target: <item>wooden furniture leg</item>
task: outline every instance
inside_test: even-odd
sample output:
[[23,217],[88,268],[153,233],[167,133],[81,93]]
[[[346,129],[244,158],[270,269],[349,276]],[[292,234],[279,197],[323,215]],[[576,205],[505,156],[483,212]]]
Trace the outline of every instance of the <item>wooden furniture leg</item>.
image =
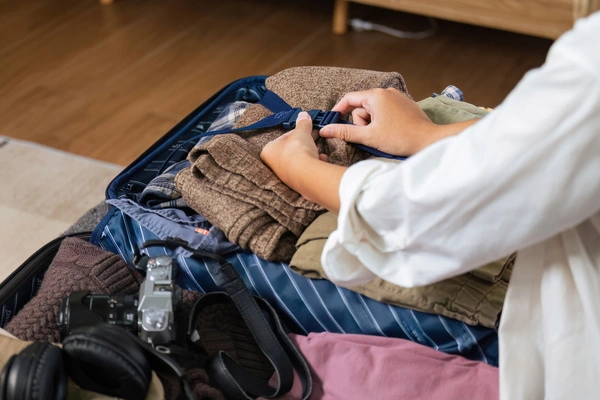
[[344,34],[347,32],[348,16],[348,9],[349,1],[345,0],[335,0],[333,16],[332,30],[334,34]]
[[100,4],[107,5],[107,4],[111,4],[115,1],[113,0],[99,0]]
[[600,0],[574,0],[573,7],[573,20],[575,21],[579,18],[584,17],[592,13],[600,8]]

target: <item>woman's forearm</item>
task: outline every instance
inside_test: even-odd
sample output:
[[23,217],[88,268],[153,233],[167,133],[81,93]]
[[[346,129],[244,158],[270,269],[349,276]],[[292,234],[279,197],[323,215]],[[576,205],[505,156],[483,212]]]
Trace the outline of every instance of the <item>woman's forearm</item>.
[[290,163],[290,165],[285,174],[281,177],[282,181],[307,199],[322,206],[330,211],[337,213],[340,207],[339,187],[342,176],[347,168],[309,157],[298,157]]
[[[322,206],[335,213],[339,212],[340,205],[339,188],[342,177],[347,168],[325,162],[319,153],[314,142],[318,133],[312,129],[312,123],[309,115],[305,112],[301,112],[298,117],[295,130],[288,132],[265,146],[261,153],[261,159],[283,182],[309,200]],[[421,137],[427,137],[427,141],[422,141],[420,146],[416,146],[417,151],[438,140],[458,133],[475,122],[475,120],[448,125],[436,125],[430,122],[423,129]],[[364,129],[368,127],[360,127]]]
[[[282,181],[309,200],[314,202],[324,207],[330,211],[337,213],[340,207],[339,187],[342,176],[347,168],[329,163],[310,157],[294,157],[296,158],[288,163],[285,173],[280,172]],[[458,134],[463,130],[477,121],[476,119],[445,125],[436,125],[434,130],[431,131],[429,136],[431,139],[423,148],[441,139]]]

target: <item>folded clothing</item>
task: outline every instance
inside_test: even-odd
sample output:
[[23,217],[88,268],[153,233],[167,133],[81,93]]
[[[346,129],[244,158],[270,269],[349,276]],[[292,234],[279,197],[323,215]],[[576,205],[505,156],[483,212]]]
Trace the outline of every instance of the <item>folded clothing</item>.
[[[498,369],[481,362],[471,361],[456,355],[449,355],[420,344],[401,339],[365,335],[326,333],[312,333],[307,336],[290,334],[293,342],[301,351],[310,367],[313,378],[313,389],[309,399],[330,400],[363,399],[394,400],[398,399],[425,400],[484,399],[488,400],[499,399],[499,384]],[[281,397],[282,400],[301,399],[301,386],[297,375],[291,392]]]
[[[510,276],[516,255],[513,254],[480,267],[468,273],[434,284],[416,288],[403,288],[380,279],[376,279],[364,285],[350,289],[378,301],[420,311],[442,315],[474,325],[480,325],[492,328],[497,326],[502,309]],[[326,278],[320,260],[324,245],[328,237],[337,228],[337,217],[331,213],[321,214],[303,233],[296,244],[296,250],[290,263],[290,269],[308,278]],[[418,104],[428,117],[437,124],[447,124],[484,117],[489,111],[466,102],[460,101],[444,96],[435,96],[419,101]]]
[[[260,159],[260,150],[270,141],[286,132],[281,126],[232,134],[217,135],[208,141],[203,141],[188,153],[191,167],[180,172],[176,178],[176,184],[187,204],[214,225],[223,231],[229,240],[269,261],[289,261],[295,250],[294,245],[300,233],[325,209],[305,199],[282,182]],[[266,79],[267,88],[277,94],[293,107],[329,110],[349,91],[393,87],[406,93],[406,86],[401,75],[394,72],[383,72],[333,67],[295,67],[280,72]],[[347,166],[366,158],[370,155],[338,139],[318,139],[317,144],[321,153],[327,154],[329,162]],[[253,104],[241,115],[236,123],[236,127],[247,126],[272,114],[269,110],[258,104]]]
[[[297,239],[307,225],[320,213],[324,211],[321,207],[307,200],[284,184],[255,155],[249,154],[247,141],[235,135],[222,135],[210,140],[206,146],[207,157],[200,156],[195,162],[195,168],[184,170],[177,175],[176,182],[181,188],[187,203],[209,221],[222,230],[229,241],[252,251],[263,258],[278,261],[288,261]],[[205,172],[198,178],[199,168]]]
[[[347,288],[378,301],[419,311],[442,315],[474,325],[480,325],[493,328],[497,326],[502,309],[510,275],[516,256],[510,255],[473,271],[429,285],[413,288],[405,288],[380,279],[375,279],[363,285]],[[319,216],[304,232],[297,243],[297,249],[290,263],[290,268],[295,272],[309,278],[327,278],[320,261],[321,254],[327,238],[337,228],[337,216],[330,211]]]
[[383,72],[371,70],[322,66],[303,66],[285,69],[267,78],[266,83],[267,88],[278,95],[290,105],[304,109],[313,109],[330,110],[348,92],[378,88],[395,88],[403,92],[408,93],[406,84],[402,76],[396,72]]
[[58,252],[46,272],[38,292],[5,326],[6,330],[21,340],[58,342],[60,340],[57,322],[58,313],[62,300],[72,292],[87,290],[93,293],[118,294],[132,294],[138,292],[139,286],[143,279],[142,275],[127,265],[118,255],[107,252],[83,240],[73,237],[68,237],[63,240]]

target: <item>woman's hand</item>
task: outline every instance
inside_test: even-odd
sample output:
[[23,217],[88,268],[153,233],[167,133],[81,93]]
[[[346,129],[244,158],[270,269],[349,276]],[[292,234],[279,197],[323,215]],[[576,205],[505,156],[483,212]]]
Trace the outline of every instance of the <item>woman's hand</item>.
[[315,141],[319,136],[317,131],[313,130],[310,115],[305,112],[300,112],[297,118],[296,128],[282,135],[276,139],[268,143],[261,152],[260,156],[262,160],[282,181],[291,186],[288,181],[294,175],[290,173],[293,168],[292,164],[295,164],[297,159],[301,159],[305,158],[319,160],[320,158]]
[[298,116],[295,129],[268,143],[261,152],[260,156],[262,161],[287,185],[301,194],[307,199],[335,212],[339,211],[339,196],[338,192],[340,180],[346,168],[325,162],[326,156],[318,153],[315,141],[318,137],[318,132],[313,129],[311,118],[307,112],[301,112]]
[[348,142],[363,144],[394,155],[403,156],[411,156],[439,139],[456,134],[472,123],[444,125],[437,125],[433,123],[415,102],[396,89],[376,89],[346,94],[332,110],[346,114],[351,113],[354,125],[346,124],[336,124],[328,125],[321,129],[320,136],[327,138],[338,138]]

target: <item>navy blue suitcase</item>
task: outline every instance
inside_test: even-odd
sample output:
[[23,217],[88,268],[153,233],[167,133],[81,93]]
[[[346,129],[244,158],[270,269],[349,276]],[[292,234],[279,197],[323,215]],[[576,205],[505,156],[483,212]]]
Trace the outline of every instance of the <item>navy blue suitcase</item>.
[[[301,334],[316,332],[354,333],[404,338],[449,353],[495,365],[499,364],[497,330],[480,326],[472,326],[454,319],[381,303],[322,279],[309,279],[296,274],[284,263],[267,261],[250,252],[232,246],[222,254],[234,267],[252,293],[265,299],[274,307],[289,330]],[[213,95],[157,141],[119,174],[108,186],[105,197],[109,200],[128,199],[135,201],[150,181],[174,164],[186,159],[188,153],[226,106],[236,101],[259,102],[267,92],[264,76],[251,76],[234,81]],[[149,240],[165,239],[140,222],[118,208],[112,206],[90,236],[90,242],[119,255],[132,266],[142,244]],[[44,260],[33,267],[28,262],[25,268],[19,268],[0,286],[1,328],[34,295],[51,260],[51,250],[46,250]],[[168,255],[176,257],[183,271],[176,282],[184,288],[205,293],[219,290],[208,268],[209,259],[202,261],[189,257],[185,251],[176,253],[170,248],[155,246],[147,249],[149,256]]]
[[[322,279],[309,279],[296,274],[284,263],[267,261],[248,251],[233,247],[224,255],[238,272],[252,293],[268,301],[276,310],[288,329],[294,333],[305,334],[315,332],[355,333],[403,338],[452,354],[456,354],[493,365],[498,365],[498,338],[496,329],[470,325],[454,319],[381,303]],[[124,199],[136,200],[149,182],[170,166],[185,159],[200,136],[205,135],[208,128],[228,105],[236,101],[259,102],[267,92],[264,76],[251,76],[234,81],[213,95],[157,141],[119,174],[108,186],[105,197],[109,200]],[[149,240],[164,239],[118,208],[112,207],[91,234],[83,234],[90,242],[119,255],[132,266],[143,243]],[[61,241],[57,240],[42,249],[0,285],[0,327],[4,326],[37,291],[45,270],[49,265]],[[176,257],[183,270],[177,283],[184,288],[204,293],[215,292],[218,288],[207,267],[211,260],[199,261],[187,256],[185,252],[173,253],[172,249],[161,246],[148,248],[148,256],[171,255]]]
[[[497,332],[493,329],[471,325],[446,317],[419,312],[378,302],[322,279],[309,279],[292,272],[287,264],[279,262],[269,262],[248,251],[237,249],[224,255],[236,269],[252,292],[270,302],[291,331],[302,334],[325,331],[341,333],[356,333],[405,338],[448,353],[460,354],[468,358],[498,365]],[[107,199],[137,198],[148,182],[171,165],[185,159],[187,154],[225,107],[234,101],[259,102],[267,92],[264,75],[240,79],[228,85],[190,114],[127,168],[108,186]],[[159,237],[142,223],[118,209],[112,208],[92,234],[91,241],[109,251],[118,253],[131,264],[142,243]],[[181,276],[179,284],[183,287],[202,292],[213,292],[217,287],[205,264],[182,254],[173,254],[171,249],[160,247],[149,249],[150,255],[168,254],[176,256],[186,273]]]

